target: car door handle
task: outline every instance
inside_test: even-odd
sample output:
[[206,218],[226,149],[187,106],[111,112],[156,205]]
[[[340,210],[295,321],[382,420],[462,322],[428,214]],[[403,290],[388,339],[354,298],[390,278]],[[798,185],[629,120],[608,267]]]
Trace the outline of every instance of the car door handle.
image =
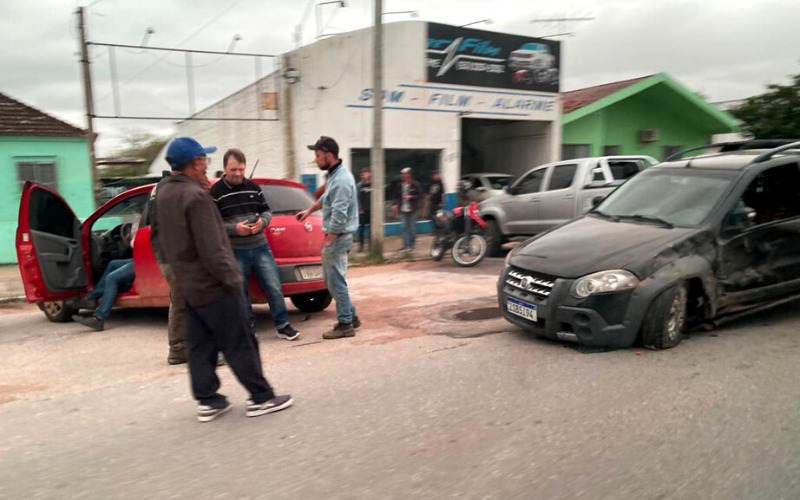
[[570,199],[574,198],[574,194],[569,194],[565,195],[564,199]]

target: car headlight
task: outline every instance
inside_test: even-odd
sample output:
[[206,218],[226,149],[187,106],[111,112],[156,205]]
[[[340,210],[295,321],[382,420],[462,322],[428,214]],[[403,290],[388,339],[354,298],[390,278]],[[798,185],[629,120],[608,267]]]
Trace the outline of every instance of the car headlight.
[[583,299],[595,294],[610,293],[635,288],[639,283],[638,277],[626,270],[610,270],[608,271],[603,271],[584,276],[576,280],[571,287],[571,295],[576,298]]

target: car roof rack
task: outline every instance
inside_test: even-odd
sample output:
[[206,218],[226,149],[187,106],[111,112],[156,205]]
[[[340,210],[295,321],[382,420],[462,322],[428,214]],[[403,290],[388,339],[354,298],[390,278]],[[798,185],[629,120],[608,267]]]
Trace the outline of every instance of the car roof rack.
[[749,140],[726,142],[707,144],[686,149],[672,155],[665,160],[665,162],[678,160],[684,157],[686,153],[718,147],[721,153],[746,150],[751,149],[779,149],[788,146],[792,146],[787,149],[794,149],[798,145],[798,140],[794,139],[790,140],[782,139],[760,139],[756,140]]
[[782,145],[771,150],[761,154],[754,159],[752,163],[758,163],[770,160],[773,156],[777,154],[788,150],[795,149],[800,150],[800,141],[795,140],[795,141]]

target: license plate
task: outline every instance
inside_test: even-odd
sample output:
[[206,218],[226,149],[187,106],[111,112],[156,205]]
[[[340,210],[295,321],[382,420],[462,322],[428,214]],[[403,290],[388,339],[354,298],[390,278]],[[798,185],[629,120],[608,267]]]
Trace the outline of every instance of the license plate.
[[316,280],[324,278],[323,277],[322,265],[313,265],[311,266],[303,266],[299,267],[300,274],[303,280]]
[[536,306],[507,296],[507,309],[509,313],[525,318],[533,322],[537,322],[537,311]]

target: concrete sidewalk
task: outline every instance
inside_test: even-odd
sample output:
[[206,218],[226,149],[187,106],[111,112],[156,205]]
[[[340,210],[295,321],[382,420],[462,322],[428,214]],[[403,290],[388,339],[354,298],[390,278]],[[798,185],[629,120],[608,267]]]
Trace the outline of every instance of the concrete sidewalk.
[[[0,302],[23,300],[25,299],[24,289],[17,264],[8,264],[6,265],[0,265]],[[428,234],[417,234],[416,249],[413,255],[414,259],[428,259],[432,235]],[[391,259],[398,251],[402,246],[401,236],[397,235],[385,237],[384,244],[384,255],[387,259]],[[351,256],[355,257],[354,260],[364,255],[356,252],[359,244],[355,241],[353,252],[351,252]],[[413,258],[406,255],[402,258]]]

